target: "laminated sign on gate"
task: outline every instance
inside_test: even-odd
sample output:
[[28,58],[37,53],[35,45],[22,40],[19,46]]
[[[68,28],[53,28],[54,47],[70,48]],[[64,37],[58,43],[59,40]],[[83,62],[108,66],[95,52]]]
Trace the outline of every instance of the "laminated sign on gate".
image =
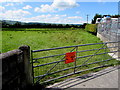
[[66,53],[65,58],[65,64],[73,62],[75,62],[76,56],[76,52],[68,52],[70,53]]

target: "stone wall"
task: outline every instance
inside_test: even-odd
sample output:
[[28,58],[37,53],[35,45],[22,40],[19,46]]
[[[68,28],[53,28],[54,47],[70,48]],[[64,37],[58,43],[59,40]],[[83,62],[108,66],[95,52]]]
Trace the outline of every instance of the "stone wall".
[[112,47],[119,46],[116,48],[110,48],[110,51],[117,51],[119,52],[115,53],[115,56],[118,58],[120,58],[120,46],[119,48],[120,44],[120,33],[119,20],[117,21],[119,22],[111,22],[99,23],[97,26],[97,37],[98,37],[102,40],[100,41],[107,42],[119,42],[117,43],[113,43],[107,44],[108,47]]
[[25,88],[26,87],[31,84],[32,86],[32,75],[30,63],[30,48],[27,46],[23,46],[21,47],[20,48],[20,49],[7,52],[8,53],[2,53],[0,59],[1,61],[2,59],[2,90],[21,90]]

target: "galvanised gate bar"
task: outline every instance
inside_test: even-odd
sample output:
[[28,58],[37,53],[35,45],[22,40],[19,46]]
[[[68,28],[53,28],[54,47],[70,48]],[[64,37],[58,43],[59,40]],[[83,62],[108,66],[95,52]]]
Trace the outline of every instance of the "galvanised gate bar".
[[[36,83],[42,84],[52,82],[52,83],[58,81],[62,80],[63,77],[65,79],[75,74],[79,74],[79,75],[83,73],[83,74],[97,71],[98,70],[101,68],[113,65],[117,65],[119,61],[119,59],[118,55],[117,58],[114,58],[114,55],[116,55],[116,53],[119,53],[119,49],[118,47],[120,42],[107,42],[103,43],[99,43],[87,44],[71,46],[62,47],[46,49],[36,50],[31,50],[31,60],[33,71],[33,78],[34,76],[33,82]],[[70,53],[71,52],[76,52],[75,58],[75,62],[65,63],[66,59],[66,53]],[[111,44],[114,44],[114,46],[111,46]]]

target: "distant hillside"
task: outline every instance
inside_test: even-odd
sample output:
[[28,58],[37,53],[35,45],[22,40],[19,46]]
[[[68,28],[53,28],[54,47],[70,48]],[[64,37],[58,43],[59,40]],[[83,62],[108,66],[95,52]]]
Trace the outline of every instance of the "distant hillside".
[[15,21],[7,20],[2,20],[2,23],[7,23],[5,24],[13,25],[19,21]]
[[6,20],[1,20],[2,24],[2,27],[5,28],[26,28],[24,27],[29,28],[72,28],[70,27],[80,28],[81,27],[82,29],[82,24],[62,24],[50,23],[46,23],[32,22],[27,22],[29,23],[25,22],[16,21]]

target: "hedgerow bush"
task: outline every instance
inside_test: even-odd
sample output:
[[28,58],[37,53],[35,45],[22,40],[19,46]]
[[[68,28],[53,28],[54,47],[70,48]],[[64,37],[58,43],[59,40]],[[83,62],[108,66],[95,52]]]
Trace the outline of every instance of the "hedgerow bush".
[[97,25],[95,24],[88,24],[85,26],[85,30],[95,35],[97,34]]

